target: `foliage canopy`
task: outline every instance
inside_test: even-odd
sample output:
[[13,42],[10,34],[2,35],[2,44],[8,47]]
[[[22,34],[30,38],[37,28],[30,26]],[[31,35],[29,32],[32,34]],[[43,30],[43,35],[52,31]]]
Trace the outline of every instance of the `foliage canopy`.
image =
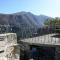
[[44,23],[44,25],[51,26],[59,26],[60,24],[60,18],[58,17],[54,18],[48,18]]

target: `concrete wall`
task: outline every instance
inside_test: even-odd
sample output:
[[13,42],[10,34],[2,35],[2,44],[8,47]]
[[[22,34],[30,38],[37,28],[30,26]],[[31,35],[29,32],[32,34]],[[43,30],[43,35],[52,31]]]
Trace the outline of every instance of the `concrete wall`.
[[4,34],[0,34],[0,51],[5,51],[1,53],[0,52],[0,57],[1,59],[0,60],[20,60],[20,48],[17,42],[17,37],[15,33],[8,33]]

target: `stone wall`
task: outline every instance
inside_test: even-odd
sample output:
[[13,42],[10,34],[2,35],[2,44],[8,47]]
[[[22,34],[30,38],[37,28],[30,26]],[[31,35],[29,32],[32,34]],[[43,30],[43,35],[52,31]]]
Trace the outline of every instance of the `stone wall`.
[[[1,59],[0,60],[20,60],[20,48],[17,42],[17,37],[15,33],[6,33],[4,34],[0,34],[0,51],[4,51],[1,53],[0,52],[0,57]],[[2,54],[4,55],[1,55]]]

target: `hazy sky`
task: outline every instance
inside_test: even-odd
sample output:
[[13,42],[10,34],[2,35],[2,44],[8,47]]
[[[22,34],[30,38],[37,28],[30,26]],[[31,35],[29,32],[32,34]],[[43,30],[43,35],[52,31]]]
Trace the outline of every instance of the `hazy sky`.
[[46,15],[54,17],[58,16],[59,18],[60,16],[60,0],[0,0],[0,13],[12,13],[24,11],[31,12],[37,15],[43,14]]

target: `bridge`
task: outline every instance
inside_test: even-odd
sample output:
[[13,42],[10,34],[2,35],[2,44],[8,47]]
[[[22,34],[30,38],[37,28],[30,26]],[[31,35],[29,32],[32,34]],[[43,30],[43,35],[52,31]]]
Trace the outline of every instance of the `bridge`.
[[[53,33],[53,34],[46,34],[47,35],[37,36],[37,37],[33,37],[33,38],[26,38],[26,39],[21,39],[20,42],[24,43],[26,44],[29,45],[29,50],[28,51],[31,51],[32,48],[32,52],[35,48],[36,52],[34,54],[38,51],[42,51],[40,54],[38,53],[40,55],[40,57],[36,56],[34,57],[34,55],[32,55],[33,57],[32,58],[33,60],[39,60],[42,59],[42,60],[45,60],[46,59],[46,60],[49,60],[50,59],[50,60],[60,60],[59,56],[60,57],[60,34],[57,33]],[[41,57],[42,54],[44,54],[44,57],[43,56]],[[49,53],[47,54],[47,52]],[[32,54],[31,52],[30,54]],[[51,55],[48,55],[51,54]],[[36,54],[36,55],[38,55]],[[51,56],[49,57],[49,56]],[[43,50],[42,50],[43,49]],[[49,52],[48,51],[49,51]],[[43,52],[43,53],[42,53]],[[46,54],[45,53],[46,53]],[[29,54],[28,55],[29,55]],[[47,57],[46,56],[47,56]],[[43,57],[43,58],[42,57]]]
[[20,41],[31,45],[44,45],[49,46],[47,45],[54,46],[60,46],[60,37],[59,39],[60,34],[56,33],[52,34],[50,34],[39,36],[31,38],[23,39]]

